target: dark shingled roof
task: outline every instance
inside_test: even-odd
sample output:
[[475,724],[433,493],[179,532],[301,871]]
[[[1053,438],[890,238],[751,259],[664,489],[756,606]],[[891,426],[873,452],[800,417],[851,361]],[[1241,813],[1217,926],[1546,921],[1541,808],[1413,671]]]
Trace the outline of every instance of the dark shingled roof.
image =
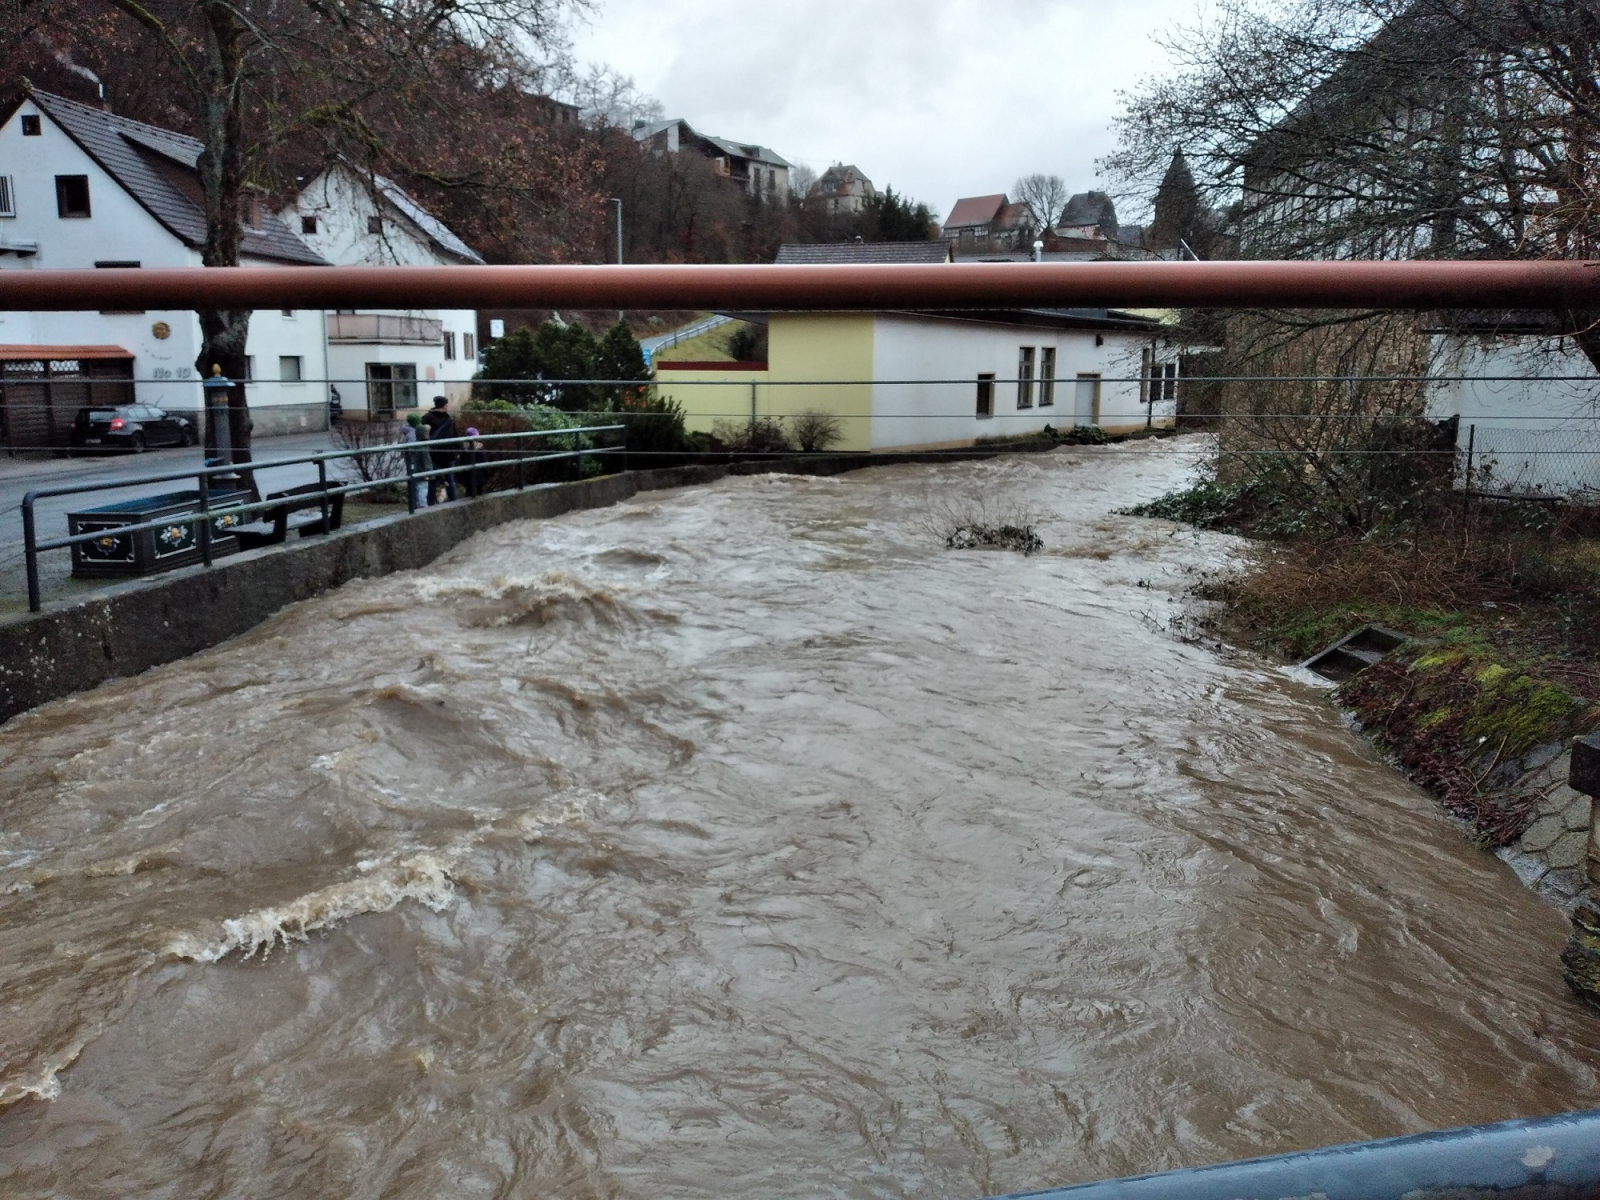
[[[152,216],[190,248],[202,248],[207,237],[204,209],[192,195],[198,195],[199,181],[194,167],[204,146],[195,139],[34,89],[27,95]],[[273,214],[262,213],[262,229],[245,228],[241,243],[241,255],[304,265],[328,265]]]
[[919,242],[796,244],[783,244],[774,262],[779,265],[812,264],[898,264],[943,263],[949,261],[950,253],[948,245],[942,242]]

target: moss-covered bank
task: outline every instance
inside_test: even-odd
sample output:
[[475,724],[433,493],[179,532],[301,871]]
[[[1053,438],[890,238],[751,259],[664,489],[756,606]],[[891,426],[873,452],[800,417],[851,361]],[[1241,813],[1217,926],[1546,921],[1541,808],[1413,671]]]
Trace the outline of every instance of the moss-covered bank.
[[1470,822],[1482,847],[1503,851],[1525,880],[1565,904],[1582,890],[1589,815],[1589,800],[1566,786],[1566,745],[1573,736],[1600,727],[1600,708],[1555,683],[1498,662],[1480,642],[1462,637],[1412,643],[1353,677],[1335,692],[1336,701],[1353,713],[1363,731],[1397,760],[1410,778],[1436,795],[1449,810]]

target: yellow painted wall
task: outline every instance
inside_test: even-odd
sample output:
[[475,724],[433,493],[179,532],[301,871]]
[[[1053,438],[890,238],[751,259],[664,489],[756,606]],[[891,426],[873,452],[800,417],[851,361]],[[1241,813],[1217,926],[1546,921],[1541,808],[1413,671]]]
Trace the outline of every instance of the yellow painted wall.
[[[763,411],[778,417],[810,410],[828,412],[840,418],[842,439],[832,449],[851,451],[870,450],[875,316],[870,313],[773,313],[769,321],[770,408]],[[841,384],[817,381],[860,381]]]
[[712,432],[718,419],[747,424],[752,412],[752,389],[754,389],[757,415],[766,415],[769,371],[704,371],[656,369],[657,393],[677,401],[685,413],[685,427],[691,432]]
[[[784,418],[809,410],[828,412],[840,418],[842,439],[833,450],[869,450],[870,444],[874,325],[873,314],[774,314],[769,323],[769,362],[767,371],[705,371],[656,369],[658,393],[676,400],[684,409],[686,428],[692,432],[712,432],[718,420],[747,424],[754,410],[756,417]],[[817,381],[863,381],[838,385]]]

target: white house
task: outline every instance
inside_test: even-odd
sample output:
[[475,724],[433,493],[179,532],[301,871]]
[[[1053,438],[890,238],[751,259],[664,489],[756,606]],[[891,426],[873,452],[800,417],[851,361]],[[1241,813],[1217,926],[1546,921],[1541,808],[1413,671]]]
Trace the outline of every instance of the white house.
[[[433,395],[445,394],[454,404],[468,398],[477,355],[477,313],[473,310],[342,310],[326,314],[329,375],[345,415],[389,419],[419,405],[426,408]],[[363,174],[342,162],[319,175],[300,190],[292,207],[285,212],[302,238],[319,256],[336,265],[393,265],[420,266],[482,264],[482,258],[396,184],[381,176]]]
[[[67,268],[129,269],[200,266],[206,227],[195,164],[202,147],[196,140],[40,91],[25,91],[0,110],[0,270]],[[60,446],[84,391],[70,382],[92,362],[107,363],[119,349],[131,364],[136,402],[194,414],[203,407],[196,361],[201,342],[198,318],[190,311],[135,312],[0,312],[0,346],[7,347],[7,369],[0,383],[0,438],[9,446]],[[254,312],[247,349],[252,364],[249,397],[258,435],[325,426],[328,394],[316,381],[327,377],[321,312]],[[241,259],[245,265],[325,265],[325,261],[270,212],[256,210],[243,236]],[[32,377],[28,347],[48,348],[48,383]]]
[[1549,313],[1502,313],[1458,317],[1449,328],[1434,332],[1434,373],[1440,380],[1429,388],[1429,416],[1435,420],[1458,418],[1457,445],[1462,454],[1457,481],[1477,492],[1510,496],[1562,497],[1593,504],[1600,499],[1600,374],[1571,338],[1560,336]]
[[1159,320],[1114,310],[1033,310],[1000,312],[928,313],[777,313],[754,318],[768,323],[769,358],[765,363],[657,362],[658,390],[683,405],[690,430],[711,430],[718,421],[738,423],[764,417],[782,420],[812,409],[833,414],[840,422],[839,450],[861,451],[970,445],[983,438],[1092,424],[1112,433],[1173,425],[1176,415],[1177,352],[1166,344]]

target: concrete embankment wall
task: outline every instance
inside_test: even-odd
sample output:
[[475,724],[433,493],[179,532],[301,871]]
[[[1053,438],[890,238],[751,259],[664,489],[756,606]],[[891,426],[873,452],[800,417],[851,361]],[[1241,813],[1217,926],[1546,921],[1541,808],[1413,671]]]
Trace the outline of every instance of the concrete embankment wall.
[[[188,656],[245,632],[287,605],[316,596],[352,580],[422,567],[475,533],[509,521],[554,517],[570,511],[610,506],[643,491],[708,483],[727,475],[778,472],[829,475],[871,466],[947,460],[951,455],[845,455],[632,472],[490,495],[375,521],[331,534],[224,558],[210,569],[197,565],[154,578],[127,582],[88,600],[0,624],[0,722],[49,701]],[[975,452],[960,457],[993,458],[994,452]]]

